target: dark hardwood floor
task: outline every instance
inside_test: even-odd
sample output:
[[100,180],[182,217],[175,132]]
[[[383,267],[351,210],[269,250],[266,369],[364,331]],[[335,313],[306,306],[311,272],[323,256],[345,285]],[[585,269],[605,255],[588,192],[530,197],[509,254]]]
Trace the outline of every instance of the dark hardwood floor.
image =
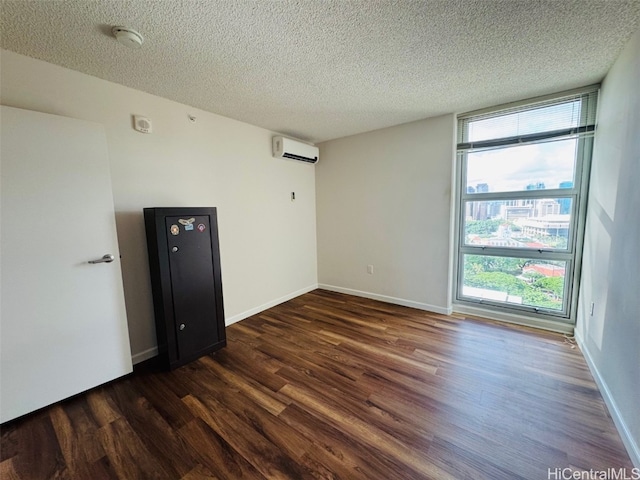
[[228,348],[171,372],[142,368],[132,375],[2,426],[0,479],[101,478],[140,479],[301,479],[310,478],[370,479],[548,479],[548,469],[563,468],[584,469],[633,468],[580,352],[568,345],[560,335],[468,319],[444,316],[325,291],[317,290],[228,327]]

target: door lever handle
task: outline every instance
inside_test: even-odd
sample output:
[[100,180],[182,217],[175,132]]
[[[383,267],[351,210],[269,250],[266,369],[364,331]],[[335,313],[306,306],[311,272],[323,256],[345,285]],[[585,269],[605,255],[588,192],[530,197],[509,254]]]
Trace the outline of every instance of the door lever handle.
[[88,261],[89,264],[110,263],[113,262],[115,258],[114,255],[110,254],[105,254],[102,258],[95,260]]

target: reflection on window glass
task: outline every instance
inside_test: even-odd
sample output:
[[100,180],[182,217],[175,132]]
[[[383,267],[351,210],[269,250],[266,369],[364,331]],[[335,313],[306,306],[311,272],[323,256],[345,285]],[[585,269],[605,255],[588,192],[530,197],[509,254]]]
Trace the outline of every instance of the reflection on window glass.
[[546,261],[530,259],[480,255],[472,255],[464,254],[462,296],[502,303],[528,306],[543,309],[560,311],[563,307],[566,261]]
[[566,139],[556,141],[473,152],[467,153],[466,193],[475,193],[502,192],[564,188],[572,188],[575,174],[577,139]]
[[465,245],[476,246],[486,246],[506,248],[518,248],[538,250],[567,250],[572,220],[572,198],[534,199],[522,199],[479,201],[465,201],[464,206],[464,239]]

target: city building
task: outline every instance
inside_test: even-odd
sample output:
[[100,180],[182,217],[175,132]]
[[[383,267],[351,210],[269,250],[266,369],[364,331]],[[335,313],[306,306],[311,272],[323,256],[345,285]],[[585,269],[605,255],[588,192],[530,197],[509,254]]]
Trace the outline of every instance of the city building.
[[569,232],[569,215],[546,215],[548,216],[540,217],[520,218],[517,223],[522,229],[523,235],[533,237],[561,237],[568,238]]
[[565,277],[565,268],[560,266],[548,264],[529,264],[522,269],[524,274],[529,273],[536,273],[542,275],[546,277]]

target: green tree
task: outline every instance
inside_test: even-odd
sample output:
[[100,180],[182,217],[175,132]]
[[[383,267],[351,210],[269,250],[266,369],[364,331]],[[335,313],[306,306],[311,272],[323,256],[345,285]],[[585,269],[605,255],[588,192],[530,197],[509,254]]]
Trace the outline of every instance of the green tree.
[[[562,308],[562,300],[564,285],[564,277],[546,277],[536,272],[529,272],[523,275],[522,270],[531,260],[518,258],[485,256],[481,255],[466,255],[464,269],[464,284],[468,286],[507,293],[507,294],[522,297],[524,304],[542,308],[558,310]],[[564,262],[547,262],[553,264],[564,265]],[[522,276],[527,277],[529,281],[525,281]]]
[[465,285],[491,290],[505,292],[511,295],[522,295],[528,286],[526,283],[510,274],[502,272],[482,272],[465,278]]
[[465,274],[467,271],[476,273],[485,272],[500,272],[509,273],[513,275],[519,275],[522,273],[522,269],[528,264],[530,260],[517,258],[505,257],[484,256],[480,255],[465,255]]
[[568,239],[565,237],[552,237],[551,239],[547,238],[545,241],[548,245],[554,248],[559,249],[566,249],[568,244]]
[[545,276],[537,272],[533,271],[530,271],[525,273],[522,275],[530,281],[530,282],[534,282],[539,279],[543,278],[547,278]]
[[539,289],[537,289],[530,286],[525,292],[523,296],[523,304],[529,305],[541,308],[546,308],[558,310],[562,308],[562,302],[554,299]]
[[537,288],[545,292],[551,293],[556,299],[562,298],[563,294],[564,286],[564,277],[544,277],[539,279],[534,282],[533,287]]
[[493,219],[491,220],[467,220],[465,223],[465,232],[468,236],[470,234],[483,235],[489,235],[497,231],[499,227],[503,222],[502,220],[498,219]]

